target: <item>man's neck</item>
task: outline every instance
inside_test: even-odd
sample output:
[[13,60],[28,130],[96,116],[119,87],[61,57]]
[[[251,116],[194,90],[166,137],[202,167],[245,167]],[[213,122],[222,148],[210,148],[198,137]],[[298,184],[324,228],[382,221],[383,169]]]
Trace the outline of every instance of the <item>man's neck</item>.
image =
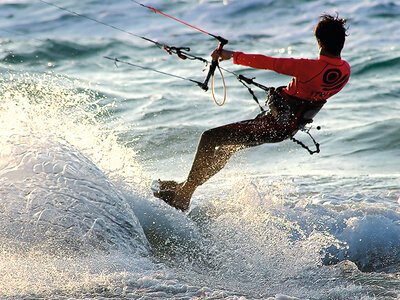
[[334,55],[321,48],[320,51],[320,55],[325,56],[330,58],[341,59],[340,53],[339,55]]

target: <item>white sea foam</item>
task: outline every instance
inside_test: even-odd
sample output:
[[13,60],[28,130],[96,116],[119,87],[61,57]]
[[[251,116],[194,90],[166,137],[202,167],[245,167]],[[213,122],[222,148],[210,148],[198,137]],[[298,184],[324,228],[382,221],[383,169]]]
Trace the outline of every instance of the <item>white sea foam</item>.
[[[276,294],[275,299],[286,299],[281,293],[303,297],[335,296],[342,299],[366,292],[364,288],[347,282],[343,272],[359,278],[357,265],[349,263],[328,268],[325,263],[353,260],[361,268],[379,268],[398,263],[399,217],[396,205],[389,209],[377,205],[365,206],[371,200],[359,193],[349,205],[342,196],[303,198],[289,179],[267,178],[226,180],[201,187],[195,196],[191,211],[187,216],[148,196],[142,184],[147,180],[134,160],[135,152],[118,144],[117,137],[105,129],[99,118],[102,108],[94,95],[74,89],[56,76],[13,75],[11,79],[2,81],[2,104],[0,168],[1,198],[0,212],[2,217],[0,223],[2,251],[1,263],[4,295],[18,294],[22,298],[29,294],[52,296],[68,294],[78,297],[86,293],[110,297],[114,295],[132,297],[143,295],[160,298],[179,297],[207,297],[215,299],[238,299],[244,295],[248,297],[269,297]],[[341,292],[345,285],[346,293]]]

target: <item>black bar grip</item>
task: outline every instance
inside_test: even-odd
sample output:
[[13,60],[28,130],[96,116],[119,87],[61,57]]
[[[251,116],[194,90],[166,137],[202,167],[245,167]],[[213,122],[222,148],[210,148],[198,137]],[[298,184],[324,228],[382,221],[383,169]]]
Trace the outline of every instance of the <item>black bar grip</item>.
[[211,65],[210,66],[209,71],[204,81],[201,86],[201,88],[205,91],[209,90],[208,89],[208,84],[209,80],[214,73],[216,68],[218,65],[218,60],[213,60]]
[[[209,71],[201,87],[204,91],[207,91],[208,89],[208,85],[209,79],[213,76],[216,69],[218,65],[218,60],[213,60],[211,65],[210,66]],[[219,36],[212,36],[219,40],[220,43],[219,44],[218,49],[219,51],[223,49],[224,45],[226,45],[228,42],[229,41]]]

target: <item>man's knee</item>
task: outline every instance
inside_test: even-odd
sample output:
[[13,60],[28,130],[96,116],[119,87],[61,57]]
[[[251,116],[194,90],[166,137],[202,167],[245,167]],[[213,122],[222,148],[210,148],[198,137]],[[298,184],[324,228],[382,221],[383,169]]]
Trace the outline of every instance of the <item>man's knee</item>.
[[202,134],[201,134],[198,147],[198,151],[203,152],[203,151],[208,152],[211,150],[215,149],[215,148],[218,144],[218,140],[215,135],[212,129],[204,131]]
[[201,136],[201,140],[204,142],[209,143],[215,143],[219,140],[221,140],[221,137],[219,137],[220,133],[219,135],[217,128],[212,128],[214,129],[210,129],[203,132]]

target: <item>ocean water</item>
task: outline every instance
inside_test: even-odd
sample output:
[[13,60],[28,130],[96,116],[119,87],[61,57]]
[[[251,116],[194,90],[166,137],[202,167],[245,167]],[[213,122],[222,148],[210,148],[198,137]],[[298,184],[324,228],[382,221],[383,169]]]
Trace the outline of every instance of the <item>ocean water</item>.
[[[351,64],[352,74],[348,85],[331,99],[315,119],[312,133],[321,146],[321,153],[312,155],[291,141],[260,146],[237,153],[223,170],[195,192],[189,212],[183,214],[153,197],[149,188],[152,180],[157,178],[183,180],[189,171],[200,133],[206,129],[255,116],[259,109],[245,88],[229,72],[224,72],[228,96],[225,106],[215,106],[210,92],[205,92],[191,82],[108,60],[103,56],[116,57],[126,61],[200,81],[205,77],[204,64],[197,61],[183,61],[135,35],[143,36],[169,45],[190,47],[192,54],[208,58],[217,43],[215,39],[127,0],[49,1],[86,18],[37,0],[2,0],[0,5],[0,296],[4,299],[400,299],[400,293],[400,2],[385,0],[310,0],[292,1],[262,0],[142,1],[148,5],[229,40],[228,49],[285,57],[316,58],[319,54],[312,30],[322,13],[337,13],[348,20],[349,34],[342,56]],[[223,68],[253,77],[266,86],[286,85],[290,78],[267,71],[247,69],[223,61]],[[295,136],[310,146],[311,142],[303,132]],[[221,79],[216,75],[217,97],[221,97]],[[259,99],[264,100],[263,92],[255,89]]]

